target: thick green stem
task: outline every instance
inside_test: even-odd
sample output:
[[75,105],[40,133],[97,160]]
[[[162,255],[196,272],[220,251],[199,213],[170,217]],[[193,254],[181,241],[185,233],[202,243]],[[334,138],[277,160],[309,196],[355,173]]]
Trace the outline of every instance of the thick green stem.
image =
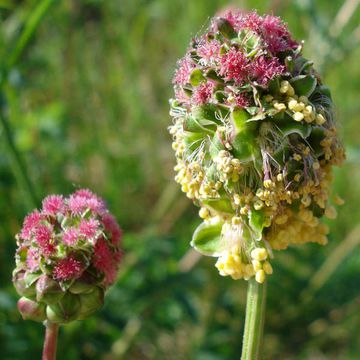
[[248,286],[246,312],[245,327],[243,341],[242,355],[241,360],[256,360],[261,359],[262,341],[264,324],[266,297],[266,281],[263,285],[256,282],[255,278],[250,278]]
[[45,324],[46,331],[45,334],[44,344],[43,349],[42,360],[56,360],[57,340],[58,335],[59,325],[46,321]]

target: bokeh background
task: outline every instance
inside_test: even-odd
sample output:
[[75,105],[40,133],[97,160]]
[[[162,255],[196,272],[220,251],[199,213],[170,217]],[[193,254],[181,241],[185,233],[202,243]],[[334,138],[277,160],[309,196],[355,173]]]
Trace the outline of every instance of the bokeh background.
[[21,320],[16,308],[17,296],[11,284],[11,272],[14,265],[15,235],[19,230],[23,217],[48,193],[69,193],[79,186],[88,187],[105,197],[125,231],[124,244],[126,255],[116,285],[110,290],[103,310],[88,320],[64,326],[60,332],[59,359],[181,359],[214,360],[236,359],[240,357],[247,283],[218,276],[212,258],[199,258],[188,248],[192,233],[199,221],[196,209],[173,182],[174,159],[167,127],[170,123],[167,99],[172,96],[171,80],[176,60],[182,56],[191,37],[207,24],[210,16],[229,5],[273,13],[284,18],[297,39],[305,39],[305,54],[312,59],[332,90],[337,109],[341,135],[347,148],[347,162],[334,173],[334,191],[346,200],[337,220],[330,222],[331,232],[329,246],[308,245],[276,254],[274,273],[269,279],[264,351],[264,359],[360,359],[360,353],[360,88],[360,0],[239,1],[232,3],[219,0],[63,0],[31,0],[21,1],[1,0],[0,5],[0,228],[0,348],[2,359],[40,358],[43,332],[41,324]]

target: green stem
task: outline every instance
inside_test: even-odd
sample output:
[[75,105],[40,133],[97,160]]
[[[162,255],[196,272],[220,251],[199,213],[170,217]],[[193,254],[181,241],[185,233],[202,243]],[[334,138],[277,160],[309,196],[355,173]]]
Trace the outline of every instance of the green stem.
[[45,324],[46,331],[45,332],[45,336],[43,349],[42,360],[56,360],[57,340],[58,335],[59,325],[46,321]]
[[17,62],[19,58],[28,44],[36,30],[39,24],[52,4],[55,3],[55,0],[44,0],[37,3],[36,7],[31,11],[29,16],[26,22],[23,30],[13,50],[10,54],[6,65],[7,69],[11,69]]
[[262,341],[264,324],[266,297],[266,281],[263,285],[256,282],[255,278],[251,278],[249,281],[247,295],[246,315],[243,342],[242,355],[241,360],[256,360],[261,359]]
[[19,185],[24,191],[25,199],[29,208],[33,208],[37,206],[37,199],[34,188],[30,179],[27,173],[25,164],[14,142],[11,130],[9,124],[7,120],[4,116],[0,108],[0,120],[3,130],[5,141],[10,159],[10,163],[13,169],[14,174],[17,181]]

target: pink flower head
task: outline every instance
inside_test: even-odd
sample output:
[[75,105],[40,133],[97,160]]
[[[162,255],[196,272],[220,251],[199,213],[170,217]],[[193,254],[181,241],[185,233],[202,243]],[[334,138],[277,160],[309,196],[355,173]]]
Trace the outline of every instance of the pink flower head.
[[175,86],[175,97],[178,102],[184,104],[188,105],[190,102],[190,98],[181,87]]
[[104,273],[105,279],[105,284],[110,284],[114,282],[116,277],[117,264],[114,261],[113,254],[103,238],[100,238],[97,242],[95,246],[93,265],[95,266],[95,268]]
[[266,86],[270,80],[274,78],[275,76],[283,74],[285,71],[285,66],[281,65],[277,58],[273,58],[269,59],[264,56],[258,56],[251,64],[251,74],[257,83],[261,85]]
[[70,196],[69,201],[69,207],[72,212],[76,214],[82,213],[87,209],[89,209],[100,214],[106,210],[106,206],[104,201],[89,190],[87,189],[80,189]]
[[205,64],[210,64],[218,62],[220,58],[220,47],[221,47],[220,43],[216,40],[215,39],[208,41],[204,38],[199,44],[197,48],[197,54],[202,58],[201,62]]
[[31,248],[28,249],[26,257],[26,264],[30,272],[34,272],[38,270],[39,268],[39,260],[40,258],[37,249],[31,247]]
[[263,18],[262,32],[264,39],[267,44],[269,49],[273,54],[287,50],[296,48],[298,45],[291,37],[286,25],[280,18],[275,16],[268,15]]
[[250,105],[250,101],[249,96],[243,93],[239,93],[234,96],[235,100],[235,104],[239,107],[243,108],[248,106]]
[[92,218],[88,219],[90,220],[82,219],[79,225],[79,231],[80,235],[82,235],[86,238],[94,238],[97,233],[99,229],[100,224],[99,221],[96,220]]
[[88,201],[87,198],[73,194],[74,195],[71,195],[68,201],[68,205],[71,212],[76,215],[82,214],[87,208]]
[[81,262],[80,261],[75,259],[73,256],[69,256],[69,257],[59,260],[57,264],[55,266],[53,270],[53,277],[57,280],[62,280],[64,281],[78,278],[81,274],[83,270],[83,266]]
[[34,238],[40,249],[40,251],[46,258],[54,253],[56,249],[55,245],[52,240],[52,229],[48,226],[43,224],[39,224],[34,231]]
[[44,218],[42,214],[37,211],[34,211],[25,217],[20,235],[21,237],[22,238],[26,240],[30,240],[32,231],[33,231],[43,218]]
[[102,219],[103,225],[104,223],[105,230],[111,234],[111,240],[113,245],[118,245],[121,239],[122,233],[122,231],[120,227],[113,216],[111,214],[107,213],[103,215]]
[[242,16],[238,16],[237,24],[236,29],[238,31],[245,29],[249,29],[257,33],[261,33],[261,27],[263,22],[263,18],[253,11],[245,14],[242,14]]
[[195,64],[192,59],[188,56],[185,57],[178,62],[178,67],[175,73],[175,75],[173,79],[173,83],[176,84],[184,85],[188,83],[190,78],[190,75],[193,69],[195,68]]
[[[82,189],[67,197],[51,195],[44,199],[41,212],[35,211],[25,218],[23,228],[17,236],[16,265],[14,272],[13,280],[16,290],[21,296],[28,297],[37,305],[41,305],[41,310],[45,309],[44,305],[50,305],[65,306],[62,301],[67,302],[67,294],[82,300],[95,289],[99,297],[91,300],[92,304],[82,303],[81,311],[75,312],[73,319],[83,319],[85,307],[90,312],[94,309],[93,300],[97,301],[101,306],[103,292],[115,281],[119,263],[123,253],[121,249],[121,230],[115,219],[107,209],[104,201],[89,190]],[[46,312],[42,311],[42,321],[48,318]],[[33,273],[37,276],[24,276]],[[63,321],[71,320],[64,316]]]
[[236,84],[240,85],[247,79],[249,67],[249,62],[245,55],[241,51],[236,49],[233,46],[228,52],[221,57],[220,75],[224,77],[227,82],[233,80]]
[[207,103],[210,99],[212,95],[214,87],[214,84],[210,82],[206,82],[208,83],[203,83],[194,89],[192,97],[192,102],[197,105],[199,105]]
[[61,213],[64,211],[65,207],[63,196],[59,195],[51,195],[49,196],[48,196],[43,200],[42,205],[43,212],[49,215],[56,215],[57,213]]
[[65,230],[62,239],[65,244],[69,246],[72,246],[76,244],[79,237],[79,235],[78,230],[74,227],[70,227],[66,229]]

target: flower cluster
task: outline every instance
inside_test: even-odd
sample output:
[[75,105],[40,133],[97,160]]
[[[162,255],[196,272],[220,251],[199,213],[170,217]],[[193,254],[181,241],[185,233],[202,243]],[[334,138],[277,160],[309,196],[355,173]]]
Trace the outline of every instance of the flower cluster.
[[17,236],[16,267],[13,273],[13,280],[15,288],[22,297],[18,303],[18,307],[24,318],[40,321],[47,319],[53,322],[62,323],[87,317],[102,306],[106,289],[115,281],[118,267],[122,257],[121,242],[122,232],[114,217],[109,213],[103,200],[87,189],[81,189],[72,194],[67,199],[60,195],[50,195],[43,200],[42,209],[34,211],[25,218],[22,229]]
[[337,212],[331,203],[340,205],[341,199],[330,196],[331,170],[334,165],[340,165],[344,158],[344,150],[338,139],[330,91],[323,83],[313,67],[313,63],[302,56],[302,44],[293,40],[285,24],[276,16],[261,16],[254,12],[245,14],[229,12],[222,17],[213,18],[206,33],[192,40],[185,56],[178,64],[173,81],[176,98],[170,101],[173,124],[170,128],[177,160],[175,180],[181,185],[182,191],[200,207],[199,215],[204,221],[193,234],[192,245],[203,254],[218,257],[216,265],[221,275],[228,275],[235,279],[255,277],[260,284],[273,271],[270,262],[274,250],[282,250],[293,244],[312,242],[326,245],[328,229],[319,219],[324,216],[334,218]]

